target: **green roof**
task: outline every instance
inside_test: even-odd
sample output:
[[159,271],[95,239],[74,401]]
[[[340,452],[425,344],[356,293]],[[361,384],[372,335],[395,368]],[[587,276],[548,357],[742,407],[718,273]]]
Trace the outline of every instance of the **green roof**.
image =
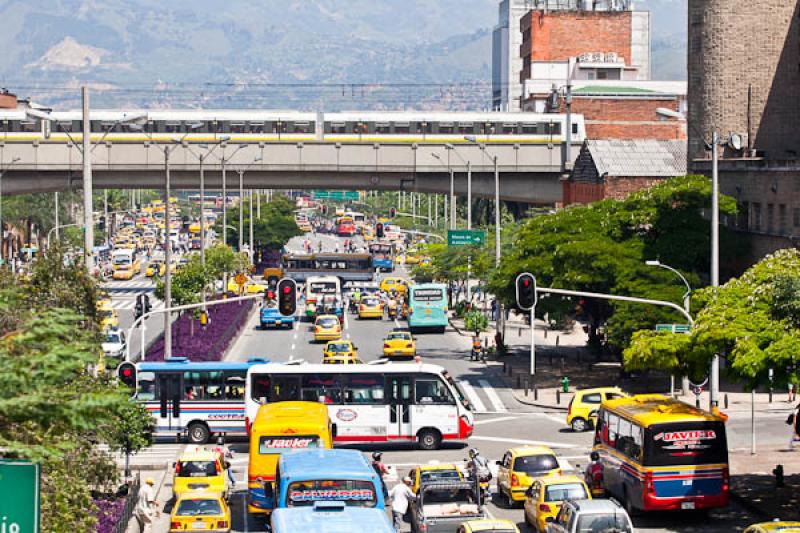
[[658,92],[652,90],[634,87],[597,86],[583,86],[573,91],[573,94],[589,93],[594,94],[618,94],[622,93],[633,94],[652,94]]

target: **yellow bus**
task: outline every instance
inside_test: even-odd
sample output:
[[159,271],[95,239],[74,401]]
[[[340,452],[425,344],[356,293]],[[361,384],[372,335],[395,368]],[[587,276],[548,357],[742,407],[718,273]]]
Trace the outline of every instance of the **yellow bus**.
[[303,401],[290,401],[266,404],[261,406],[250,429],[250,445],[248,475],[248,511],[252,513],[269,513],[275,504],[267,497],[268,492],[274,495],[274,491],[265,491],[266,483],[274,483],[278,461],[282,453],[301,449],[332,448],[335,435],[335,427],[331,422],[326,405],[322,403]]
[[599,452],[603,470],[603,484],[606,491],[624,503],[630,511],[707,509],[727,506],[729,498],[729,475],[725,417],[701,410],[667,396],[651,394],[608,400],[602,403],[597,416],[594,450]]
[[112,257],[113,279],[118,280],[129,280],[140,273],[141,267],[140,261],[134,249],[122,248],[116,249],[112,252]]

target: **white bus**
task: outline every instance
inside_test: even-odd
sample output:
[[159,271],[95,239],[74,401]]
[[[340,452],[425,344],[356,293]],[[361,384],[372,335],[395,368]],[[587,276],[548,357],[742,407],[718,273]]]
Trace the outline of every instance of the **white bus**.
[[314,304],[324,296],[333,296],[341,298],[341,282],[339,278],[334,276],[316,276],[310,277],[306,280],[305,293],[306,304]]
[[324,402],[328,407],[329,415],[336,428],[335,443],[416,442],[421,449],[437,449],[443,440],[465,440],[472,435],[474,418],[470,405],[456,384],[443,368],[435,365],[411,363],[387,363],[378,365],[343,365],[332,369],[331,365],[310,364],[294,365],[254,365],[248,369],[246,385],[246,409],[248,426],[255,418],[259,407],[265,403],[296,400]]

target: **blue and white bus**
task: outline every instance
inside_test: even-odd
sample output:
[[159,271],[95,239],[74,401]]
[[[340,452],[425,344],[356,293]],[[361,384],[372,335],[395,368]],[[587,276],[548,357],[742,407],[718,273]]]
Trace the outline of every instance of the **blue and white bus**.
[[247,436],[245,396],[247,369],[257,364],[268,363],[263,359],[253,359],[247,362],[191,362],[187,358],[177,357],[160,362],[123,363],[118,367],[117,374],[121,382],[135,390],[134,396],[155,419],[155,437],[167,437],[186,436],[191,444],[206,444],[214,435]]
[[429,283],[425,284],[414,285],[409,288],[408,305],[408,324],[412,332],[422,330],[434,330],[444,333],[448,323],[447,288],[444,284]]
[[369,251],[372,256],[372,266],[376,269],[386,272],[392,272],[394,269],[394,245],[389,243],[371,243],[369,246]]

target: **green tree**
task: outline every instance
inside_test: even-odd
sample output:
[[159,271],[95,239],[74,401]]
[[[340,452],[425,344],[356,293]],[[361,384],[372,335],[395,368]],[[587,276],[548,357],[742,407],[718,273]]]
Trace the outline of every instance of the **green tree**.
[[[702,216],[702,210],[710,206],[711,185],[708,179],[701,176],[687,176],[668,180],[651,188],[635,193],[624,201],[606,200],[583,206],[572,206],[549,215],[539,216],[520,225],[504,254],[500,268],[491,275],[490,287],[506,305],[514,305],[514,278],[522,271],[534,273],[540,285],[567,289],[664,299],[680,303],[684,288],[672,273],[644,265],[647,259],[658,259],[680,270],[696,285],[709,267],[709,225]],[[653,327],[656,323],[682,321],[681,315],[673,311],[587,298],[579,309],[590,323],[590,342],[598,347],[602,340],[597,329],[605,324],[610,348],[617,352],[628,343],[635,330]],[[541,298],[536,311],[541,316],[548,313],[552,316],[575,313],[577,303],[566,298]],[[742,246],[736,245],[723,228],[725,258],[741,254]],[[735,200],[723,195],[720,204],[722,214],[735,214]]]
[[[291,238],[302,234],[294,219],[294,203],[287,197],[280,195],[275,197],[270,201],[261,205],[260,218],[256,214],[254,204],[253,223],[254,246],[258,248],[279,249],[285,245]],[[243,243],[249,243],[249,233],[250,215],[249,202],[244,201],[241,205],[227,211],[227,243],[239,243],[239,211],[243,209]],[[215,227],[218,233],[222,231],[221,222]]]
[[700,291],[697,301],[700,310],[697,314],[694,327],[690,335],[676,335],[646,331],[636,333],[631,344],[624,352],[626,365],[635,368],[679,368],[687,370],[695,378],[706,376],[713,354],[718,353],[727,356],[730,371],[734,376],[745,380],[752,386],[765,381],[769,369],[773,369],[776,383],[796,382],[798,375],[797,363],[800,358],[800,332],[797,327],[800,280],[800,252],[794,249],[778,251],[747,270],[741,277],[731,280],[719,288],[708,287]]

